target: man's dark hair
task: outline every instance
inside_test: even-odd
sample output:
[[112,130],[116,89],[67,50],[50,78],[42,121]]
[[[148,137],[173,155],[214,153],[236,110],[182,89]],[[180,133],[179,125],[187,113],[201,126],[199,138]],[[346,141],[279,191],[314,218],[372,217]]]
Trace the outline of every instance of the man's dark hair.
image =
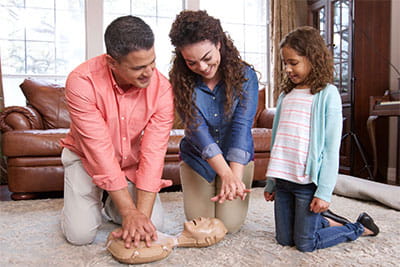
[[108,54],[115,59],[119,60],[128,54],[133,51],[142,50],[142,49],[147,50],[153,47],[154,43],[154,35],[150,27],[140,18],[128,15],[120,17],[111,22],[111,23],[107,28],[104,36],[107,54]]

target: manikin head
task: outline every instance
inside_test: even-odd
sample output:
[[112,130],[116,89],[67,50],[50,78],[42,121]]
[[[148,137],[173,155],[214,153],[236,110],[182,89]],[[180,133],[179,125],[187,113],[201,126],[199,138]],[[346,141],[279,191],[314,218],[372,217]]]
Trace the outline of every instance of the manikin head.
[[178,242],[179,246],[184,247],[200,247],[209,246],[214,244],[221,240],[226,234],[227,230],[225,226],[222,221],[216,218],[208,218],[200,217],[193,220],[185,222],[183,231],[179,237],[178,235]]

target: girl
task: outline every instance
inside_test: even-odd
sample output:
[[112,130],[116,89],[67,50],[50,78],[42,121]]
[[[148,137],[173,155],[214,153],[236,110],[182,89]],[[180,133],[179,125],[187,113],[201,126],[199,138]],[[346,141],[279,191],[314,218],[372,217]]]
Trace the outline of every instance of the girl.
[[256,111],[258,96],[258,78],[252,67],[241,59],[238,51],[231,40],[224,32],[218,19],[211,17],[204,11],[183,11],[177,16],[169,34],[172,43],[175,48],[175,57],[169,74],[175,97],[175,106],[185,126],[185,135],[180,144],[180,155],[183,161],[180,166],[180,174],[183,191],[185,215],[188,221],[200,216],[207,217],[215,217],[222,220],[229,232],[236,232],[244,222],[247,212],[249,198],[246,196],[252,183],[254,167],[253,156],[253,141],[251,133],[251,128]]
[[341,99],[336,87],[332,85],[334,68],[332,57],[317,29],[306,26],[297,29],[287,35],[280,43],[281,55],[285,68],[286,74],[281,86],[281,94],[278,100],[276,114],[273,125],[272,144],[271,156],[266,175],[268,179],[264,195],[267,201],[275,200],[275,216],[276,238],[279,244],[286,246],[294,246],[301,251],[308,252],[332,246],[342,242],[356,239],[361,235],[377,235],[379,230],[369,215],[365,213],[361,213],[356,223],[351,223],[346,219],[328,211],[338,172],[339,156],[342,128],[342,110]]

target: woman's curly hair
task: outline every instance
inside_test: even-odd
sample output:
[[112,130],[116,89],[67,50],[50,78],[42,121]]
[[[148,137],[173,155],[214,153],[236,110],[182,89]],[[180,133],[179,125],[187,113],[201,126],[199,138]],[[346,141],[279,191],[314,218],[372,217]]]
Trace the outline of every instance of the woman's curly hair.
[[233,104],[234,97],[238,96],[242,96],[243,90],[242,85],[246,80],[244,70],[244,66],[250,66],[241,59],[239,52],[228,35],[223,30],[219,20],[208,15],[206,11],[192,11],[186,10],[177,15],[176,19],[172,25],[169,35],[172,45],[175,46],[174,57],[172,61],[172,67],[169,72],[170,81],[173,87],[175,108],[180,116],[185,127],[188,128],[189,124],[197,126],[196,117],[194,89],[197,81],[202,77],[193,72],[188,68],[180,50],[187,45],[196,43],[207,40],[216,45],[220,42],[221,48],[220,47],[221,61],[218,70],[225,85],[226,89],[226,101],[224,105],[225,114],[229,115]]
[[[312,68],[310,73],[304,82],[309,85],[310,85],[311,93],[315,94],[324,89],[328,83],[333,83],[334,71],[333,58],[318,30],[309,26],[304,26],[298,28],[286,35],[280,43],[280,50],[284,47],[289,47],[295,50],[299,56],[304,56],[310,61]],[[296,85],[287,77],[286,72],[280,86],[280,91],[282,92],[289,93]]]

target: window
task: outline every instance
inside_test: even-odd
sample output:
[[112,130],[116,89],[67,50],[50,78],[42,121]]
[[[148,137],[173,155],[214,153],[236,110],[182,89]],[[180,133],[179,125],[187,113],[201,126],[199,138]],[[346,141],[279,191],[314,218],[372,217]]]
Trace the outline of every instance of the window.
[[[268,10],[267,5],[267,1],[253,0],[200,0],[200,10],[206,10],[211,15],[220,19],[224,30],[229,34],[235,45],[238,49],[243,59],[247,62],[255,67],[255,69],[261,73],[261,81],[265,83],[267,81],[268,65],[268,44],[267,40],[268,33],[267,16]],[[227,13],[227,7],[229,7],[229,11]]]
[[[0,5],[0,15],[2,19],[2,24],[0,28],[0,49],[3,78],[5,106],[18,105],[25,105],[25,99],[19,87],[24,78],[33,77],[63,84],[68,73],[87,58],[105,52],[104,46],[99,46],[106,26],[117,17],[130,14],[138,16],[148,23],[155,33],[155,42],[157,67],[164,75],[168,75],[173,50],[168,35],[172,23],[178,13],[185,8],[207,10],[209,14],[220,19],[224,29],[230,35],[244,60],[253,65],[261,74],[261,82],[266,82],[268,77],[268,40],[267,7],[268,1],[260,0],[221,0],[217,1],[203,0],[1,0]],[[229,6],[229,12],[225,11]]]
[[158,69],[166,76],[168,75],[173,48],[171,44],[168,36],[171,25],[176,16],[183,8],[183,0],[104,0],[104,29],[117,17],[130,14],[142,18],[150,26],[154,33],[155,37],[156,63]]
[[84,46],[85,42],[84,23],[84,0],[9,0],[0,6],[0,16],[2,20],[2,25],[0,29],[0,40],[5,106],[25,104],[25,99],[18,87],[25,77],[40,77],[57,82],[63,81],[66,75],[71,69],[84,60],[85,54]]

